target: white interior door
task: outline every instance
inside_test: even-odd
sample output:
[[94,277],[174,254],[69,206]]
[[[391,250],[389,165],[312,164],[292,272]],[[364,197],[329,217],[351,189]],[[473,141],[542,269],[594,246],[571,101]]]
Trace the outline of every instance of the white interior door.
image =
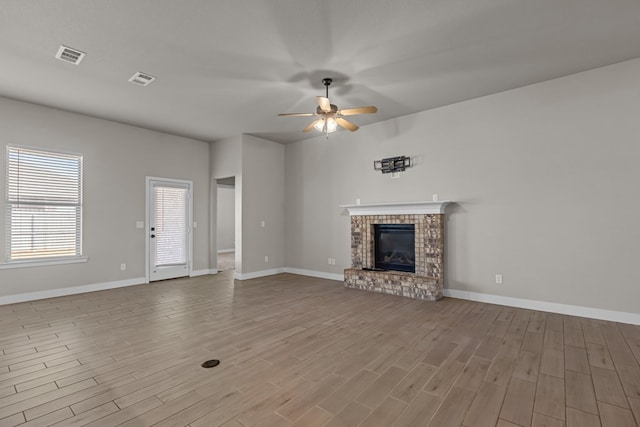
[[186,276],[190,275],[191,237],[191,182],[148,180],[148,216],[149,280],[154,281]]

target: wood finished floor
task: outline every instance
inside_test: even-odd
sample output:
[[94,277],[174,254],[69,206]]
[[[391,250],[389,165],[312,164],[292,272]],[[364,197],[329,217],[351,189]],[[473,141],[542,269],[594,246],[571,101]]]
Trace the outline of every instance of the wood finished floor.
[[[217,275],[171,281],[0,307],[0,426],[217,426],[473,426],[570,426],[636,426],[640,417],[640,327],[452,299],[431,303],[343,288],[341,283],[287,274],[233,283],[231,270]],[[221,366],[204,370],[199,364],[210,358],[221,359]]]

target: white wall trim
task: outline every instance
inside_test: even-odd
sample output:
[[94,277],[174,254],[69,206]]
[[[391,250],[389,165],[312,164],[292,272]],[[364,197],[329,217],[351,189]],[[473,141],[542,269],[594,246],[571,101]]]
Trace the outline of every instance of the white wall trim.
[[340,281],[344,281],[344,274],[337,274],[318,271],[306,270],[307,269],[289,268],[288,267],[284,269],[284,272],[288,273],[320,278],[331,280]]
[[420,201],[416,202],[397,202],[385,203],[367,204],[345,205],[338,206],[348,210],[350,216],[388,215],[409,214],[444,214],[446,207],[452,201]]
[[[533,300],[509,297],[451,289],[443,289],[444,296],[454,298],[513,307],[568,315],[638,325],[640,325],[640,314],[587,307]],[[344,281],[344,274],[338,274],[294,268],[285,267],[284,272],[288,273],[321,278],[339,281]]]
[[59,265],[66,264],[83,263],[87,262],[89,258],[86,256],[75,256],[73,257],[66,257],[43,259],[36,260],[18,261],[12,261],[5,263],[0,263],[0,270],[5,269],[22,268]]
[[144,277],[123,280],[71,287],[55,289],[4,296],[0,296],[0,305],[4,305],[17,303],[44,299],[85,293],[138,285],[148,283]]
[[269,276],[284,273],[290,273],[305,276],[316,277],[331,280],[340,281],[344,281],[344,274],[338,274],[294,268],[285,267],[283,268],[279,268],[241,274],[241,273],[234,272],[234,279],[239,280],[245,280]]
[[191,272],[190,277],[193,277],[205,275],[211,275],[219,273],[217,269],[202,269],[200,270],[195,270]]
[[532,300],[466,291],[451,289],[443,289],[444,296],[449,297],[467,300],[494,304],[527,309],[549,312],[588,318],[640,325],[640,314],[587,307]]
[[242,273],[234,272],[234,279],[239,280],[246,280],[263,277],[279,274],[284,272],[284,268],[276,268],[274,269],[265,270],[259,271],[246,273]]
[[217,252],[218,254],[223,253],[230,253],[235,252],[235,249],[233,248],[229,249],[221,249],[217,250]]
[[[640,314],[564,304],[524,299],[452,289],[443,289],[444,296],[466,300],[500,305],[589,318],[625,323],[629,324],[640,325]],[[85,293],[138,285],[148,283],[144,277],[130,279],[34,292],[4,296],[0,296],[0,305],[4,305]],[[246,280],[284,273],[288,273],[339,281],[344,281],[344,275],[310,270],[286,267],[241,274],[234,272],[234,279],[241,280]],[[193,270],[191,277],[218,273],[217,269]]]

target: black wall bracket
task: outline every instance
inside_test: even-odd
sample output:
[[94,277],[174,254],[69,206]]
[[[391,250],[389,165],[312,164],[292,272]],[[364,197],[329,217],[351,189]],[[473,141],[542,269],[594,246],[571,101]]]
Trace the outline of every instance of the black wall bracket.
[[380,160],[374,160],[374,170],[380,170],[383,174],[397,172],[401,172],[408,168],[412,166],[411,158],[406,156],[399,156],[397,157],[387,158]]

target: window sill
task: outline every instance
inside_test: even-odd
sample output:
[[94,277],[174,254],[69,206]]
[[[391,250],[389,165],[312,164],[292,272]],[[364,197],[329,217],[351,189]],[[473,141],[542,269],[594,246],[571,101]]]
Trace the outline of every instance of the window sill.
[[89,258],[85,256],[81,256],[77,257],[72,257],[45,259],[36,260],[20,261],[13,261],[5,263],[0,263],[0,270],[6,269],[23,268],[67,264],[83,263],[87,262]]

